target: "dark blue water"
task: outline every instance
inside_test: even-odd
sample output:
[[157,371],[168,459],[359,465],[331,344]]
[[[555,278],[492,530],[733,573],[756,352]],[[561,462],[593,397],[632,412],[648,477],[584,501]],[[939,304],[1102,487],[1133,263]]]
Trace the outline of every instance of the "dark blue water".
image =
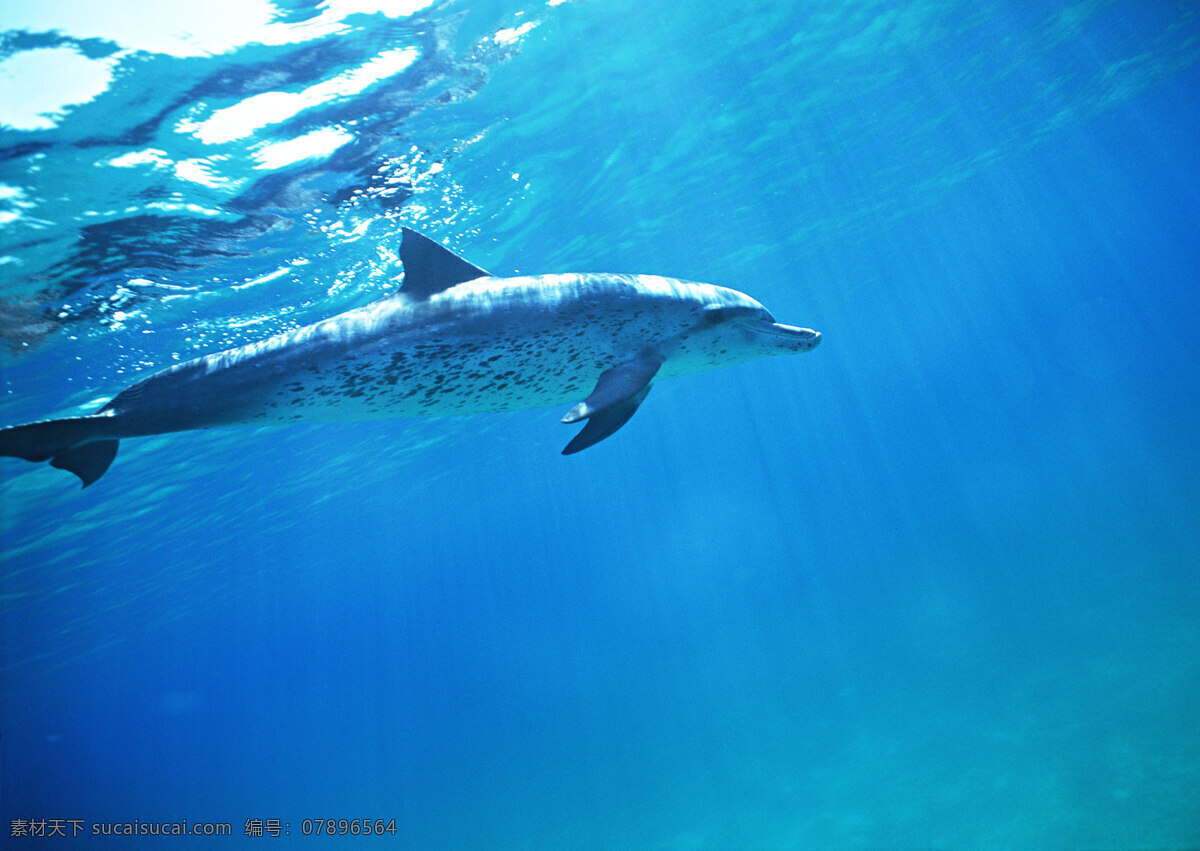
[[[231,838],[178,840],[201,848],[287,840],[246,837],[247,819],[278,820],[300,844],[306,819],[394,819],[395,833],[335,840],[351,848],[1195,847],[1200,844],[1200,118],[1200,16],[1190,3],[821,3],[463,2],[261,3],[0,4],[0,320],[4,423],[92,409],[145,372],[334,314],[394,290],[401,226],[419,227],[492,272],[644,271],[732,286],[761,299],[780,319],[824,332],[817,351],[664,382],[618,436],[568,459],[561,411],[185,434],[125,441],[112,471],[85,492],[68,473],[7,458],[1,465],[0,843],[6,847],[154,848],[172,839],[92,837],[103,823],[229,822]],[[25,821],[58,821],[74,839],[16,837]]]

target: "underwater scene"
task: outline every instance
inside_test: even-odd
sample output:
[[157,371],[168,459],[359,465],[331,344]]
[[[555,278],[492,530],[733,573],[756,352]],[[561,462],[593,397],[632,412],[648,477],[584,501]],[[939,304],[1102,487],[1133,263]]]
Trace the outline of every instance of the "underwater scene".
[[605,849],[1198,848],[1200,832],[1200,5],[1182,0],[794,0],[202,0],[0,0],[0,427],[0,452],[0,676],[0,847],[15,848],[259,847]]

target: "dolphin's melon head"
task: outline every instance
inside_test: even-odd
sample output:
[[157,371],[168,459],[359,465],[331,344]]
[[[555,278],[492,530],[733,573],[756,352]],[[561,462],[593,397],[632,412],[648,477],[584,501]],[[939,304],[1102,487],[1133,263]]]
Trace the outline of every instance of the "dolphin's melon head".
[[762,305],[750,297],[735,291],[724,291],[721,298],[705,306],[700,327],[692,333],[698,340],[707,337],[720,347],[738,355],[730,360],[742,361],[760,357],[810,351],[820,343],[821,335],[817,331],[776,322],[774,316]]
[[814,330],[777,323],[771,313],[760,303],[740,292],[718,287],[709,287],[693,325],[683,336],[663,367],[664,375],[680,375],[733,365],[765,357],[810,351],[818,345],[821,335]]

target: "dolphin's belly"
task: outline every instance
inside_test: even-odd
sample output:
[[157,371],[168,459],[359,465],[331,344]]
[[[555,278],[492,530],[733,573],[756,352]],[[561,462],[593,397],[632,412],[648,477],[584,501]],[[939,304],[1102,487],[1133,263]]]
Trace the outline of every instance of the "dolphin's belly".
[[253,345],[192,361],[154,375],[117,396],[109,406],[121,422],[119,433],[126,436],[242,424],[263,425],[311,421],[339,421],[436,416],[531,409],[571,403],[589,392],[601,372],[614,364],[614,354],[604,339],[561,323],[533,329],[499,328],[464,333],[463,328],[445,328],[442,335],[428,329],[350,338],[296,334],[269,345]]
[[554,345],[552,340],[535,337],[514,341],[486,341],[446,344],[424,341],[384,350],[353,354],[336,360],[305,363],[259,391],[236,419],[248,424],[399,418],[523,410],[570,403],[589,391],[600,373],[611,364],[611,356],[579,346],[566,353]]

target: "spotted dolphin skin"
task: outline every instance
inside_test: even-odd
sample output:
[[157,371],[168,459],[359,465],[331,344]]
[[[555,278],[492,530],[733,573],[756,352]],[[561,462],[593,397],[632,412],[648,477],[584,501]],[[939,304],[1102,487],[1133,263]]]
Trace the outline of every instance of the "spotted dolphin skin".
[[403,284],[394,295],[328,319],[262,341],[187,361],[153,374],[126,389],[92,415],[49,420],[0,429],[0,455],[41,462],[75,473],[86,487],[101,477],[115,458],[120,439],[212,427],[430,416],[531,409],[568,403],[591,391],[562,417],[562,423],[587,422],[562,452],[573,454],[610,436],[629,420],[646,396],[653,380],[717,368],[766,356],[809,351],[821,341],[817,331],[777,323],[762,305],[739,291],[650,275],[572,274],[495,277],[407,227],[402,238]]

